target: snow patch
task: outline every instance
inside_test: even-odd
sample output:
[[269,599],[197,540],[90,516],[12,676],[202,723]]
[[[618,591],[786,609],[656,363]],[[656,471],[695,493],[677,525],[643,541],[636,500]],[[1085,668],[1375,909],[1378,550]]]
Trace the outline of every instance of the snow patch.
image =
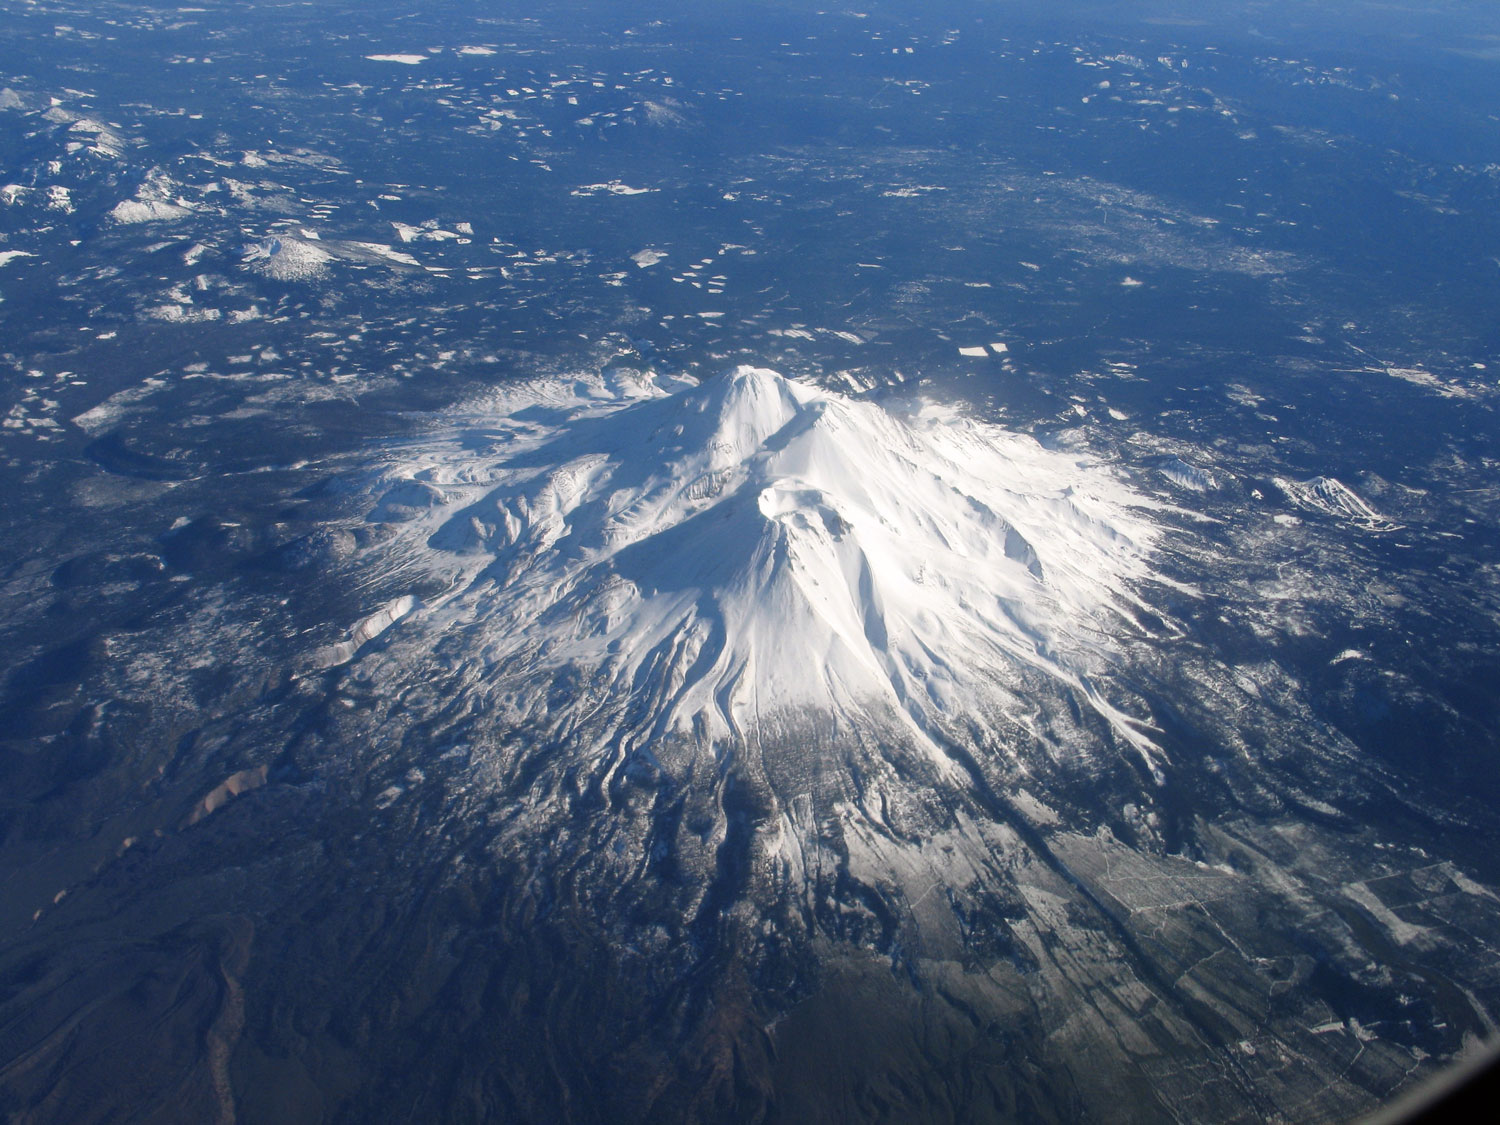
[[164,201],[147,199],[122,201],[111,210],[110,215],[115,221],[124,224],[133,224],[157,221],[169,221],[182,218],[190,213],[188,208]]
[[1382,370],[1389,376],[1449,398],[1467,398],[1474,397],[1474,391],[1470,388],[1445,382],[1424,368],[1388,366]]

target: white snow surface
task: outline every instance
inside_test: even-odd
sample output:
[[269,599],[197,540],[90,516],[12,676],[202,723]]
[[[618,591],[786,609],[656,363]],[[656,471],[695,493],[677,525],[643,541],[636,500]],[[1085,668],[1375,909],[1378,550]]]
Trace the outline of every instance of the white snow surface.
[[1157,534],[1147,501],[1098,464],[937,405],[914,406],[902,415],[758,368],[742,367],[701,384],[630,374],[533,384],[463,420],[455,433],[407,451],[410,461],[386,471],[372,519],[406,527],[397,551],[404,563],[435,571],[452,585],[409,618],[457,639],[450,647],[481,682],[506,678],[508,669],[580,668],[630,702],[627,738],[695,730],[706,737],[751,737],[766,714],[813,711],[856,724],[874,712],[893,715],[941,760],[939,732],[976,722],[1048,681],[1095,709],[1155,769],[1157,751],[1146,729],[1107,702],[1092,677],[1113,667],[1118,633]]

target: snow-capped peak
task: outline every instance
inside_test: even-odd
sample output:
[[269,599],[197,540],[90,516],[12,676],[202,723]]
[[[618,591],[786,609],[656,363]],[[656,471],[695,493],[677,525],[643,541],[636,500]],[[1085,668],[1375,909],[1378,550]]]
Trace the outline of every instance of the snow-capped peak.
[[[374,517],[411,523],[409,545],[424,565],[449,571],[456,593],[418,615],[448,635],[447,646],[479,682],[509,680],[511,671],[571,668],[587,673],[590,710],[613,698],[620,716],[612,737],[646,740],[670,731],[696,731],[704,737],[747,736],[771,713],[813,712],[858,724],[865,714],[894,715],[941,757],[941,733],[1004,706],[1043,680],[1089,703],[1150,759],[1147,735],[1100,696],[1090,678],[1111,662],[1108,635],[1145,564],[1154,529],[1138,510],[1145,503],[1097,466],[1019,435],[931,406],[903,416],[759,368],[745,368],[682,390],[649,378],[552,385],[512,398],[482,444],[472,429],[396,474]],[[549,710],[573,705],[552,697]]]

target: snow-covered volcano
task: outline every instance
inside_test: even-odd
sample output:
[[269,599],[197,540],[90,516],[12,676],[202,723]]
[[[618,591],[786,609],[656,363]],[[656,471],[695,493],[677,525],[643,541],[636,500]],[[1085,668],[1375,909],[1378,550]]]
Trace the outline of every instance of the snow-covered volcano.
[[[1131,628],[1132,583],[1145,575],[1153,530],[1138,498],[1098,465],[932,405],[897,414],[759,369],[743,367],[699,385],[631,375],[531,387],[467,421],[471,424],[391,473],[372,520],[408,524],[402,559],[448,575],[451,590],[417,615],[441,631],[470,683],[526,713],[600,709],[600,698],[614,700],[609,739],[638,745],[669,732],[746,737],[770,715],[810,711],[858,724],[871,714],[889,715],[943,762],[941,732],[998,712],[1020,716],[1035,710],[1022,700],[1044,682],[1097,712],[1151,762],[1149,733],[1104,698],[1093,677],[1112,663],[1112,635]],[[593,688],[527,701],[517,684],[561,667],[585,671]]]

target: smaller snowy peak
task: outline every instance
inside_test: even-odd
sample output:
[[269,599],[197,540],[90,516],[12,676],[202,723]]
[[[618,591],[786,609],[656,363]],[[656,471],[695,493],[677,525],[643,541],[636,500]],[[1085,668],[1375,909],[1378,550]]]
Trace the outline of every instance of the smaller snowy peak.
[[1216,487],[1217,483],[1212,473],[1208,470],[1194,465],[1177,456],[1168,456],[1160,459],[1156,466],[1161,473],[1180,487],[1194,491],[1210,491]]
[[243,264],[276,280],[286,281],[315,279],[326,275],[331,257],[329,253],[311,241],[284,235],[271,237],[245,247],[242,256]]
[[151,222],[168,222],[183,218],[191,214],[194,207],[181,197],[179,186],[160,169],[152,169],[139,186],[133,199],[121,201],[111,210],[110,215],[117,222],[126,225]]
[[184,217],[190,213],[188,208],[179,204],[155,199],[129,200],[120,202],[111,210],[110,215],[115,221],[124,224],[170,221]]
[[1360,496],[1336,478],[1320,476],[1300,482],[1278,477],[1274,481],[1277,487],[1295,503],[1303,509],[1337,517],[1368,531],[1383,532],[1399,530],[1401,526],[1375,510]]

